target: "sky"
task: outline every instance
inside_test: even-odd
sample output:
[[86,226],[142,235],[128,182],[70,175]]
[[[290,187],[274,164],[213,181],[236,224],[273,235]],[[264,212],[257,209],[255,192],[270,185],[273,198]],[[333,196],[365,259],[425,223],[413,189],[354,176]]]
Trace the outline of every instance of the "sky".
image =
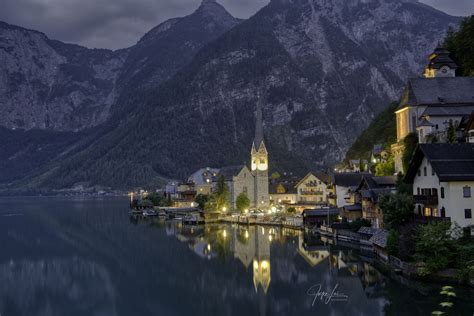
[[[116,49],[128,47],[135,44],[147,31],[167,19],[190,14],[199,6],[201,0],[0,0],[0,20],[9,23],[44,32],[48,37],[70,43],[75,43],[92,48],[103,48]],[[269,0],[217,0],[233,15],[240,18],[248,18],[269,2]],[[420,0],[420,1],[453,15],[464,16],[474,14],[474,0]]]

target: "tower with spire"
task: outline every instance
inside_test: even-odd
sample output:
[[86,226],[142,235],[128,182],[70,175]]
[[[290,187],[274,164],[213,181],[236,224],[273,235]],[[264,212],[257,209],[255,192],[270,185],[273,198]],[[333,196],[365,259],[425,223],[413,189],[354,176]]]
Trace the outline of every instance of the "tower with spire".
[[258,98],[256,116],[256,124],[255,137],[252,145],[251,154],[251,171],[254,177],[254,198],[253,200],[256,208],[269,206],[269,178],[268,171],[269,167],[268,154],[264,141],[263,126],[262,99],[260,95]]
[[454,61],[450,57],[450,52],[444,48],[438,43],[438,47],[434,51],[429,57],[429,61],[427,66],[425,67],[424,76],[426,78],[449,77],[456,77],[455,72],[458,67]]

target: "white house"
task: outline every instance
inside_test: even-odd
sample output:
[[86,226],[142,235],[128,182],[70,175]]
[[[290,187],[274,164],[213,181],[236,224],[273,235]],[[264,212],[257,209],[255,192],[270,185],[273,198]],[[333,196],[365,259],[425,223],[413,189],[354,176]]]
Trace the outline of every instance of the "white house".
[[473,213],[474,207],[474,144],[470,143],[452,144],[443,143],[445,144],[420,144],[417,149],[407,172],[406,179],[408,182],[413,183],[413,192],[416,205],[415,208],[415,213],[421,216],[448,218],[453,222],[464,228],[471,227],[472,232],[474,225]]
[[340,208],[345,207],[343,206],[354,204],[353,197],[354,197],[352,193],[356,190],[360,183],[363,177],[372,177],[371,173],[335,173],[331,175],[330,186],[331,192],[328,197],[329,200],[329,204],[334,205]]
[[296,185],[297,202],[307,204],[327,204],[329,192],[328,188],[329,180],[330,180],[329,175],[323,172],[309,172],[304,178],[299,181]]

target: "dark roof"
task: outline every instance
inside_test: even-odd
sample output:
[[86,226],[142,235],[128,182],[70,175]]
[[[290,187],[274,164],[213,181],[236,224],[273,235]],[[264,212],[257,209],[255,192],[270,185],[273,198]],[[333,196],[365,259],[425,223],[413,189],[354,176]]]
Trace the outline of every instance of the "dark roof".
[[462,104],[466,105],[474,103],[474,77],[438,77],[436,78],[415,78],[409,79],[401,98],[398,110],[407,106],[430,105]]
[[329,212],[329,215],[338,215],[339,213],[339,209],[337,208],[330,208],[328,209],[306,209],[303,211],[303,215],[306,216],[327,216]]
[[421,117],[428,116],[469,116],[474,110],[474,103],[470,105],[459,105],[437,106],[431,106],[427,107],[423,113],[422,112]]
[[450,53],[447,49],[440,47],[439,47],[435,49],[435,50],[429,57],[429,62],[427,67],[433,69],[439,69],[444,66],[447,66],[453,69],[457,69],[458,67],[456,63],[449,57]]
[[231,166],[222,168],[219,172],[219,176],[223,176],[226,181],[232,181],[234,176],[237,176],[245,166],[246,165],[242,165],[238,166]]
[[470,181],[474,180],[474,144],[470,143],[450,144],[442,143],[440,144],[420,144],[417,148],[409,167],[405,179],[411,183],[413,181],[422,162],[424,157],[427,158],[434,170],[440,181]]
[[378,229],[377,228],[369,227],[360,227],[360,230],[359,228],[358,233],[372,235],[376,234],[378,231]]
[[377,176],[370,178],[380,187],[391,187],[396,185],[397,177],[395,176]]
[[386,230],[380,229],[369,239],[369,242],[373,244],[382,248],[386,248],[387,243],[387,239],[388,233]]
[[347,205],[343,206],[343,210],[344,209],[347,211],[361,211],[362,209],[362,205],[359,203],[358,203],[351,205]]
[[360,183],[363,177],[372,177],[372,174],[368,173],[333,173],[331,176],[331,180],[333,184],[344,187],[357,187]]

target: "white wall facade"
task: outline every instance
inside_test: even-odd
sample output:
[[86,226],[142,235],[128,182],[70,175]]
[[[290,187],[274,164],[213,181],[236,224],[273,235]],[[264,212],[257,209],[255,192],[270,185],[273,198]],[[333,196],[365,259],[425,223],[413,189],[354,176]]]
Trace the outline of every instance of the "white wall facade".
[[327,184],[320,179],[311,173],[310,173],[299,183],[297,185],[297,201],[299,202],[318,203],[322,203],[327,202],[327,196],[329,192],[327,188]]

